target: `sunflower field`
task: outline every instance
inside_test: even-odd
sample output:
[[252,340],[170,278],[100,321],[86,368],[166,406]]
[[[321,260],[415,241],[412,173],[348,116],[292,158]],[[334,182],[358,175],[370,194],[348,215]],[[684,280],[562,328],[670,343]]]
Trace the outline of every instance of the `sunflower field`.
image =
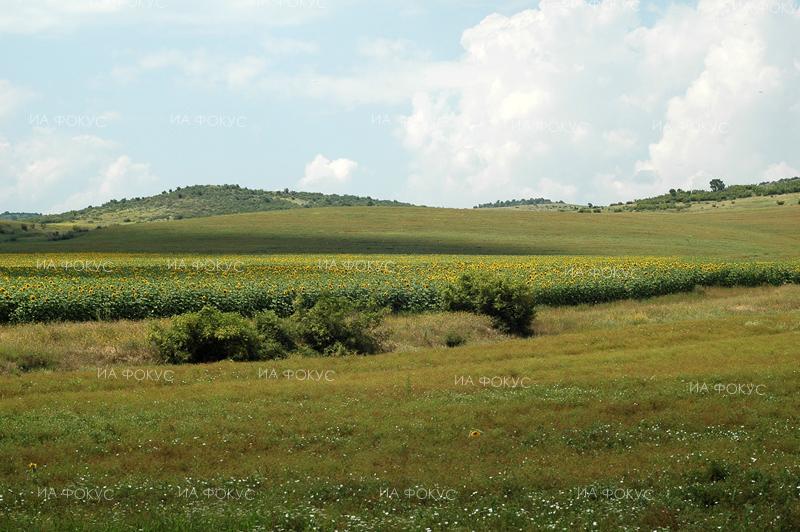
[[648,297],[690,290],[697,286],[775,285],[800,282],[800,261],[776,262],[711,262],[664,257],[492,256],[375,255],[185,256],[110,254],[40,255],[8,255],[0,255],[0,323],[134,319],[169,316],[199,309],[207,305],[248,315],[269,308],[281,314],[290,314],[299,295],[311,301],[325,293],[341,295],[363,306],[388,306],[398,312],[418,312],[442,309],[442,288],[456,281],[463,272],[476,271],[522,278],[534,288],[540,305],[566,305]]

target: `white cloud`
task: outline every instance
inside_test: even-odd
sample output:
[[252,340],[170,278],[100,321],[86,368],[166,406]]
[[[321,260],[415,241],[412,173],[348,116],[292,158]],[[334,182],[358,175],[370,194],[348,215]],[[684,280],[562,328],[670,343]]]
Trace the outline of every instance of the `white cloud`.
[[7,80],[0,79],[0,120],[15,111],[33,96],[32,92],[26,89],[14,86]]
[[[460,72],[458,85],[423,84],[411,99],[412,111],[398,132],[412,159],[408,189],[413,200],[458,205],[516,196],[559,194],[554,200],[607,202],[660,193],[673,187],[704,188],[711,177],[722,177],[731,183],[753,182],[773,162],[783,160],[784,167],[770,166],[770,173],[790,171],[800,165],[800,155],[795,148],[800,138],[800,76],[794,51],[800,49],[800,15],[796,8],[781,10],[758,9],[762,0],[743,0],[732,7],[728,0],[701,0],[696,7],[672,6],[649,27],[640,22],[637,3],[614,0],[587,3],[543,0],[538,8],[510,16],[492,15],[463,33],[461,42],[466,55],[446,67]],[[419,71],[440,68],[427,62]]]
[[161,70],[176,71],[192,83],[208,85],[223,85],[235,90],[247,90],[266,68],[266,59],[255,56],[246,56],[231,60],[209,53],[203,50],[197,50],[188,52],[179,50],[163,50],[141,57],[134,65],[117,67],[112,70],[112,77],[120,82],[129,82],[135,80],[144,73]]
[[313,160],[306,165],[304,177],[298,182],[299,186],[318,191],[324,191],[338,188],[348,183],[351,179],[355,171],[358,167],[358,163],[352,160],[342,158],[334,160],[331,160],[319,153]]
[[293,25],[324,16],[332,10],[332,3],[326,0],[85,0],[4,0],[0,15],[0,33],[22,34],[53,33],[69,32],[88,27],[126,26],[140,24],[158,24],[169,27],[170,31],[185,30],[224,34],[233,27],[240,32],[268,27]]
[[788,165],[784,160],[779,163],[771,164],[762,172],[760,177],[764,180],[771,181],[785,178],[800,177],[800,172],[795,168]]
[[80,135],[68,136],[51,129],[35,128],[30,138],[14,143],[0,138],[0,210],[20,211],[39,210],[44,206],[46,212],[54,212],[85,207],[123,196],[129,197],[148,193],[157,179],[150,171],[147,165],[133,162],[128,156],[120,153],[120,147],[114,142],[92,135]]
[[378,38],[374,39],[363,40],[360,44],[358,50],[361,55],[368,58],[381,61],[423,60],[427,60],[430,56],[430,53],[419,48],[414,42],[407,39],[396,39]]
[[270,55],[282,55],[317,54],[320,48],[316,42],[290,38],[267,37],[262,41],[262,45],[265,52]]

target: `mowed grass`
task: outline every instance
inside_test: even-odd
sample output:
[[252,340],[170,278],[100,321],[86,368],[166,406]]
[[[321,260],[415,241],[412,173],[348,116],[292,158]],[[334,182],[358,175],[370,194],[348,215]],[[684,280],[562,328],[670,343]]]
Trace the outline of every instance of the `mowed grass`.
[[69,240],[50,242],[17,242],[0,244],[0,252],[85,252],[220,253],[334,253],[433,254],[628,255],[689,256],[774,259],[796,257],[800,254],[797,229],[800,225],[800,205],[786,205],[755,209],[724,209],[713,212],[609,213],[539,212],[499,209],[455,209],[380,207],[362,207],[303,209],[106,227]]
[[[116,367],[116,379],[94,369],[0,377],[0,482],[4,487],[0,528],[71,529],[139,529],[422,530],[637,529],[796,530],[800,525],[800,364],[800,287],[785,287],[709,289],[645,301],[542,310],[535,323],[540,335],[526,340],[489,339],[459,348],[425,348],[369,357],[301,358],[250,364],[221,363],[188,367],[151,366],[151,370],[174,370],[173,382],[123,378],[124,365]],[[67,496],[43,497],[41,489],[83,488],[108,489],[102,501],[79,501]],[[283,371],[325,371],[329,379],[286,378]],[[210,488],[237,489],[248,496],[204,497],[201,491]],[[406,343],[416,335],[413,324],[405,323]],[[12,335],[35,325],[2,329]],[[192,488],[202,494],[192,497],[180,490]],[[442,320],[439,314],[409,319]]]

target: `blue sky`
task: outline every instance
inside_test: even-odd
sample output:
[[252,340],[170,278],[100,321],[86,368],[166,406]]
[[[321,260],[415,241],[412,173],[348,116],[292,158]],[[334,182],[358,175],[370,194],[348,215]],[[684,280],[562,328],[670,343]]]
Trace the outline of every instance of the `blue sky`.
[[625,0],[463,1],[255,0],[0,0],[0,210],[55,212],[192,184],[235,183],[254,188],[307,190],[357,194],[433,205],[465,207],[502,198],[541,196],[568,201],[606,203],[663,192],[669,188],[702,188],[713,176],[738,184],[797,175],[800,167],[800,17],[796,0],[719,0],[672,4]]

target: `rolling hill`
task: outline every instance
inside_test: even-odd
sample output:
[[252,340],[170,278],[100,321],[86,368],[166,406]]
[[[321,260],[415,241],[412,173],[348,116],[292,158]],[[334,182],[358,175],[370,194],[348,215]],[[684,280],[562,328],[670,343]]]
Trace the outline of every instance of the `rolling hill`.
[[114,223],[126,223],[191,218],[227,214],[282,210],[307,207],[354,206],[394,206],[409,205],[395,201],[377,200],[369,197],[290,191],[270,191],[250,189],[234,185],[197,185],[163,192],[158,195],[140,198],[112,200],[100,206],[90,206],[84,209],[69,211],[62,214],[17,216],[11,219],[43,223],[75,223],[93,225],[108,225]]
[[624,203],[613,204],[610,206],[625,210],[682,210],[692,208],[702,204],[711,205],[718,202],[733,201],[744,199],[769,199],[778,196],[789,195],[796,201],[797,193],[800,193],[800,177],[794,177],[768,182],[762,182],[758,184],[738,185],[728,186],[721,190],[698,190],[686,191],[679,189],[673,189],[669,193],[658,196],[631,201]]
[[752,209],[718,209],[696,212],[633,212],[613,213],[541,212],[506,209],[445,209],[410,207],[361,207],[285,210],[137,224],[125,224],[94,230],[71,239],[54,241],[23,241],[0,243],[0,252],[120,252],[221,254],[226,253],[319,253],[573,255],[635,255],[688,256],[754,259],[774,259],[800,256],[800,205],[795,203]]

